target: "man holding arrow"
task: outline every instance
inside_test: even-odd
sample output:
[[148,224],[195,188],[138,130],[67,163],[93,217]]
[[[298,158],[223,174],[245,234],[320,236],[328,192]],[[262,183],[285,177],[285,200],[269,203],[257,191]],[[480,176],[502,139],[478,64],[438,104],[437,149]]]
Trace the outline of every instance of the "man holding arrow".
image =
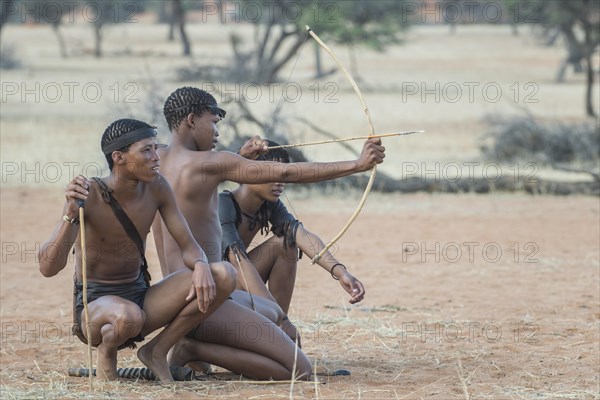
[[[166,100],[163,111],[172,134],[169,146],[159,151],[162,161],[161,172],[174,188],[178,204],[189,225],[195,239],[201,244],[207,255],[209,262],[217,262],[222,260],[221,238],[222,232],[218,212],[218,185],[225,181],[253,184],[276,182],[308,183],[337,178],[372,169],[376,165],[382,163],[386,152],[378,137],[366,140],[360,157],[356,160],[325,163],[290,163],[254,161],[256,157],[267,150],[266,142],[257,137],[247,143],[239,152],[245,157],[226,151],[214,151],[219,135],[217,124],[225,115],[225,111],[219,108],[214,97],[202,89],[190,87],[176,89]],[[164,222],[157,221],[152,225],[164,276],[173,272],[181,266],[181,254],[173,238],[164,231]],[[243,281],[250,274],[258,274],[251,264],[235,264],[238,271],[238,288],[244,289]],[[271,304],[279,309],[277,325],[282,325],[284,315],[271,296]]]

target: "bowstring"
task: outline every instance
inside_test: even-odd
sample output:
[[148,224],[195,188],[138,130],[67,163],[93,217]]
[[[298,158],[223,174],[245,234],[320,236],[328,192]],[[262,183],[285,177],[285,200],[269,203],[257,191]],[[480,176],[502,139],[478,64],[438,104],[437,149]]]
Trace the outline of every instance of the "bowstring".
[[[279,114],[282,108],[282,101],[284,97],[284,90],[282,90],[278,101],[276,105],[273,113],[274,117],[269,125],[266,126],[265,133],[265,137],[268,137],[269,131],[274,129],[275,124]],[[284,87],[288,85],[294,72],[300,57],[303,51],[306,42],[310,36],[309,32],[307,32],[305,37],[300,46],[300,50],[298,52],[288,77],[284,85]]]
[[[265,138],[268,138],[269,130],[273,130],[280,112],[283,106],[284,90],[282,90],[274,111],[274,117],[271,123],[266,127],[265,132]],[[310,38],[310,33],[307,31],[304,39],[296,56],[291,70],[285,83],[284,87],[288,85],[296,68],[298,62],[308,39]],[[299,222],[301,218],[293,206],[284,190],[283,194],[286,200],[292,211],[292,213]],[[308,240],[313,248],[317,254],[319,253],[316,249],[315,243],[311,240],[310,236],[307,235]]]

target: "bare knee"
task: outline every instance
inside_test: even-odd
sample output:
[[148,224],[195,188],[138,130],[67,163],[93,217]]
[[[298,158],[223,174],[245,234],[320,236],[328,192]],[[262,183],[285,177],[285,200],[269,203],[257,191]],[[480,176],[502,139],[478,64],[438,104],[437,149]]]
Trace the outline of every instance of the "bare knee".
[[[143,326],[145,318],[143,311],[138,307],[132,304],[117,304],[112,310],[112,317],[110,323],[112,326],[113,334],[116,340],[120,342],[135,336],[139,334]],[[103,337],[105,336],[103,332]]]
[[265,299],[264,301],[261,301],[260,305],[257,306],[257,311],[268,319],[274,323],[279,326],[282,322],[284,317],[286,316],[284,312],[280,306],[276,302]]
[[227,292],[227,294],[231,293],[236,288],[237,282],[237,273],[235,269],[232,264],[226,261],[215,263],[210,263],[212,275],[218,290]]
[[281,307],[275,302],[269,302],[271,303],[272,311],[274,314],[276,319],[275,324],[280,325],[286,315]]

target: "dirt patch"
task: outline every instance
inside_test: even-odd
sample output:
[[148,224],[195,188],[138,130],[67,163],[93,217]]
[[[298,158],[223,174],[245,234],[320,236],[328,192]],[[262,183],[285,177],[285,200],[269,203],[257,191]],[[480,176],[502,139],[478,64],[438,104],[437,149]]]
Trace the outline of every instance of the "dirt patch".
[[[374,399],[463,397],[465,392],[476,398],[598,398],[599,254],[597,244],[600,238],[596,222],[600,211],[597,199],[586,197],[561,198],[495,195],[376,195],[337,248],[339,256],[366,285],[367,298],[359,305],[349,306],[343,292],[325,271],[302,260],[290,315],[302,328],[304,348],[319,370],[350,369],[352,376],[325,378],[318,387],[320,398],[370,398]],[[87,391],[87,379],[67,377],[68,367],[83,367],[86,362],[86,347],[68,333],[71,316],[72,265],[54,278],[43,278],[37,269],[34,251],[60,217],[61,193],[51,189],[11,189],[2,191],[2,221],[3,265],[1,273],[2,301],[1,383],[4,398],[81,398]],[[277,398],[289,396],[289,384],[263,385],[240,381],[228,374],[217,374],[219,380],[176,384],[175,388],[163,388],[152,382],[96,384],[96,396],[119,398],[161,398],[175,394],[180,398]],[[351,213],[351,204],[335,198],[304,199],[292,196],[290,200],[307,227],[329,239]],[[314,384],[300,383],[294,387],[294,398],[316,398]],[[119,353],[119,366],[140,366],[134,352],[125,349]],[[149,251],[154,276],[160,276],[153,250]],[[336,212],[318,212],[326,206]]]

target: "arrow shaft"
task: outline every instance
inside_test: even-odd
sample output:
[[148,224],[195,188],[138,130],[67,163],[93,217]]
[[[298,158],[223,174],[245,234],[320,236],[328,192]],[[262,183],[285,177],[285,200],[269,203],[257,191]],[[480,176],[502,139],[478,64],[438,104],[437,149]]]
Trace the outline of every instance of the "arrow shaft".
[[377,138],[408,135],[415,133],[421,133],[425,131],[419,130],[417,131],[411,131],[394,133],[380,134],[365,136],[350,137],[348,138],[334,139],[319,141],[294,144],[283,145],[268,147],[268,150],[290,148],[306,146],[332,143],[341,142],[364,139]]

